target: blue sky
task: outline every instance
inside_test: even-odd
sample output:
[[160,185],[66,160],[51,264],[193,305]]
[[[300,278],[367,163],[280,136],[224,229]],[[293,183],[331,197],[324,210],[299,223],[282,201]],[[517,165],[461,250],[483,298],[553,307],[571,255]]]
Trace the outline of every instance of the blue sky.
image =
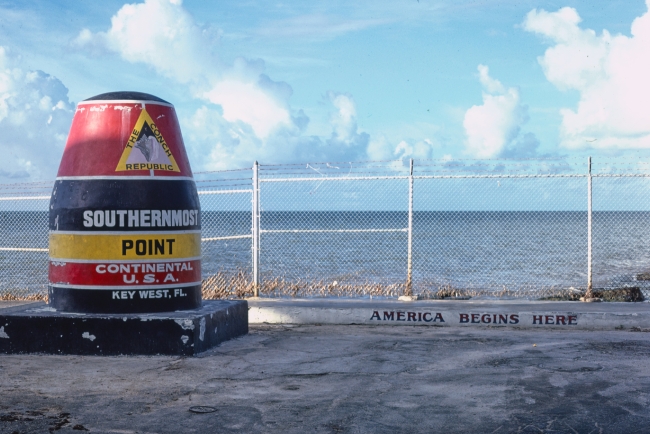
[[608,1],[449,0],[304,2],[149,0],[140,3],[61,1],[0,1],[0,148],[5,156],[0,163],[0,181],[50,179],[55,175],[76,102],[106,91],[133,90],[151,93],[174,103],[194,171],[247,167],[256,159],[263,163],[427,158],[525,158],[549,156],[585,156],[636,155],[650,147],[650,13],[644,0]]

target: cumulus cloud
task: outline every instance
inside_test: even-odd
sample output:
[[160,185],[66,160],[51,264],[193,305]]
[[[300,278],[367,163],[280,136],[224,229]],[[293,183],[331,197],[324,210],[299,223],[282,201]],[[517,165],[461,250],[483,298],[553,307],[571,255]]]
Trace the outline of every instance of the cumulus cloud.
[[223,107],[223,118],[231,123],[241,121],[250,125],[257,136],[263,139],[267,138],[272,131],[279,127],[292,125],[289,111],[278,103],[274,98],[262,89],[257,82],[244,82],[237,79],[226,79],[218,82],[210,91],[204,93],[208,100]]
[[[562,108],[561,141],[566,148],[650,148],[650,128],[647,105],[650,100],[650,25],[650,11],[635,19],[631,27],[631,36],[610,34],[606,29],[599,35],[593,30],[580,28],[581,19],[576,9],[565,7],[555,12],[534,9],[528,13],[523,24],[526,30],[542,36],[552,44],[538,60],[548,80],[561,90],[573,89],[579,91],[580,99],[575,109]],[[650,10],[650,0],[646,0],[646,5]]]
[[124,5],[111,19],[111,26],[107,31],[94,33],[84,28],[73,42],[74,46],[96,52],[100,49],[119,54],[126,62],[146,64],[158,73],[175,81],[190,86],[194,96],[221,106],[224,119],[231,123],[243,122],[250,125],[260,138],[266,138],[274,128],[290,124],[290,116],[286,101],[288,85],[274,82],[263,74],[264,64],[261,60],[236,59],[232,65],[225,65],[219,60],[215,50],[219,32],[211,28],[199,26],[180,0],[146,0],[142,3]]
[[367,154],[370,160],[403,160],[412,158],[415,159],[430,159],[434,158],[434,152],[440,147],[433,140],[426,138],[417,140],[409,139],[400,140],[395,144],[382,135],[369,141],[367,148]]
[[356,107],[354,102],[350,95],[343,94],[330,91],[328,94],[329,99],[337,111],[332,114],[331,119],[331,123],[333,127],[332,137],[340,140],[348,140],[356,131]]
[[182,6],[182,2],[166,0],[147,0],[143,3],[135,4],[126,4],[111,18],[111,26],[108,31],[94,33],[84,28],[73,42],[76,47],[97,49],[101,47],[117,53],[126,61],[147,64],[163,75],[174,79],[182,83],[189,83],[210,75],[218,66],[216,59],[211,51],[212,39],[209,29],[198,26],[192,17]]
[[[431,159],[436,158],[435,153],[441,151],[441,145],[434,139],[427,137],[422,137],[420,131],[412,129],[411,131],[402,132],[397,140],[392,140],[382,134],[371,137],[367,137],[366,148],[366,157],[370,160],[395,160],[398,167],[402,167],[402,163],[397,160],[418,159]],[[417,138],[413,138],[413,136],[421,136]]]
[[250,165],[254,159],[268,163],[276,163],[292,161],[352,161],[365,158],[365,153],[369,140],[368,134],[358,131],[354,99],[350,95],[330,92],[326,95],[332,106],[330,121],[332,130],[331,137],[324,139],[317,136],[306,136],[302,134],[309,122],[308,116],[301,110],[291,112],[288,123],[277,128],[265,138],[256,133],[251,124],[243,122],[230,122],[214,107],[204,105],[196,111],[186,123],[190,127],[184,130],[186,142],[193,143],[188,149],[193,162],[198,161],[204,170],[219,170]]
[[364,152],[369,142],[369,134],[358,131],[356,109],[356,105],[351,95],[347,94],[333,92],[329,91],[328,96],[329,100],[336,110],[331,114],[330,121],[332,128],[332,133],[327,143],[330,148],[336,151],[339,159],[344,158],[350,159],[360,157],[357,154]]
[[186,140],[195,168],[212,170],[251,164],[252,158],[272,162],[311,158],[327,159],[357,156],[364,153],[368,142],[368,135],[358,131],[354,101],[350,95],[328,92],[328,98],[334,109],[331,120],[332,136],[324,139],[303,135],[310,118],[302,111],[292,109],[289,102],[293,90],[289,84],[272,80],[264,73],[265,67],[263,60],[238,58],[228,65],[219,60],[217,53],[218,31],[198,25],[179,0],[146,0],[142,3],[124,5],[111,19],[111,26],[107,31],[94,33],[86,29],[82,30],[73,42],[75,46],[97,54],[103,51],[116,53],[128,62],[146,64],[161,75],[188,86],[195,98],[203,102],[203,106],[186,120],[191,127],[184,132],[191,140]]
[[424,139],[422,140],[410,141],[404,140],[400,141],[396,147],[394,153],[394,155],[400,159],[410,158],[417,159],[431,159],[433,156],[433,152],[436,146],[431,139]]
[[[251,164],[251,157],[262,159],[261,153],[264,143],[255,134],[249,125],[241,123],[232,123],[225,120],[218,110],[203,105],[188,119],[183,123],[188,127],[184,129],[185,142],[193,144],[187,148],[191,161],[197,169],[195,162],[201,162],[198,169],[217,170],[231,169],[235,167],[241,167]],[[248,160],[243,162],[242,155],[246,155]]]
[[[502,83],[489,75],[489,68],[484,65],[478,65],[479,79],[483,87],[483,104],[473,106],[466,111],[463,124],[467,138],[466,145],[467,152],[477,158],[488,158],[500,155],[517,137],[523,124],[528,120],[526,107],[521,104],[520,91],[516,88],[505,88]],[[516,154],[516,146],[512,148]]]
[[0,178],[51,179],[55,176],[73,115],[72,105],[68,99],[68,90],[59,79],[40,71],[30,71],[19,68],[12,60],[4,47],[0,46],[0,132],[0,149],[3,157],[0,161]]
[[513,141],[503,149],[499,155],[499,157],[506,158],[531,158],[540,157],[538,150],[540,143],[536,136],[532,133],[529,132],[524,134],[524,135]]
[[378,136],[374,137],[369,141],[366,152],[370,160],[388,160],[394,158],[393,151],[395,147],[393,144],[391,144],[387,137],[383,135]]

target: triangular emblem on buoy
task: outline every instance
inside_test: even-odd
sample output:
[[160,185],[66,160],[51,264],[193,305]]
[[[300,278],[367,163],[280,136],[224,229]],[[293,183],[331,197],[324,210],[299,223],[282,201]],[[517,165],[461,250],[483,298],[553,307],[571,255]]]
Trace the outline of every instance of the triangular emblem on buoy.
[[143,109],[131,133],[116,169],[116,171],[141,170],[158,170],[180,172],[179,168],[169,147],[158,128],[146,110],[147,109]]

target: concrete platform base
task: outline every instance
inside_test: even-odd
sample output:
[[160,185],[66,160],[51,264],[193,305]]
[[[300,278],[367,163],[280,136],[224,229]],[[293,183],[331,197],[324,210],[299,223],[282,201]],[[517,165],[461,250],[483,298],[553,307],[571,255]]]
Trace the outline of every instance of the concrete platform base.
[[265,299],[249,300],[249,323],[254,324],[326,324],[337,325],[354,324],[400,326],[474,327],[479,328],[522,328],[555,329],[617,330],[633,329],[650,330],[650,303],[604,303],[554,302],[515,300],[467,300],[459,301],[437,300],[404,301],[386,300]]
[[0,353],[37,353],[91,355],[193,355],[207,350],[226,340],[248,333],[248,306],[246,301],[211,301],[204,301],[201,308],[193,310],[150,314],[79,314],[59,312],[41,302],[0,309]]

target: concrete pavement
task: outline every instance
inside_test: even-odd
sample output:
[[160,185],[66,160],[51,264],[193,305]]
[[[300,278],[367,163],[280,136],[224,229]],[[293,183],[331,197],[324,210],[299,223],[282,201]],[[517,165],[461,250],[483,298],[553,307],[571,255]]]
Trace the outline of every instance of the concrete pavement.
[[[510,329],[366,326],[260,325],[251,327],[249,335],[226,342],[198,357],[108,357],[32,355],[0,355],[0,433],[90,432],[95,433],[302,433],[306,432],[347,433],[442,432],[447,433],[646,433],[650,431],[650,333],[629,331],[575,331],[564,329]],[[212,406],[216,412],[198,415],[189,411],[191,406]]]

